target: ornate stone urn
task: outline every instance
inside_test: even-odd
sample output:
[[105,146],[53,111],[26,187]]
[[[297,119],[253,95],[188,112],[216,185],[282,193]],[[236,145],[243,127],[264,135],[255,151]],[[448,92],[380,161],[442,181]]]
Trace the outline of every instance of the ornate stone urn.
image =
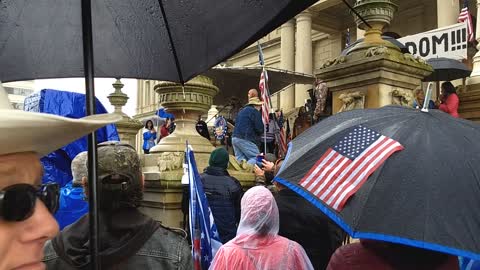
[[[143,171],[145,175],[145,191],[141,209],[145,213],[160,221],[167,226],[176,227],[183,227],[183,216],[181,211],[182,189],[181,179],[184,173],[183,167],[185,147],[187,141],[193,148],[198,169],[200,174],[207,165],[210,155],[214,148],[210,141],[199,135],[195,127],[199,115],[205,114],[213,104],[213,98],[219,91],[210,78],[203,76],[198,76],[186,83],[183,88],[180,84],[169,82],[160,82],[153,88],[160,96],[160,104],[170,113],[175,115],[176,130],[168,136],[161,139],[159,143],[150,150],[150,154],[142,155],[143,165]],[[244,188],[252,187],[254,180],[253,173],[242,169],[233,156],[230,156],[230,160],[228,170],[230,174],[239,180]]]
[[186,140],[192,146],[195,153],[210,153],[214,149],[212,145],[209,141],[198,134],[195,127],[198,117],[208,111],[213,103],[213,97],[217,94],[219,90],[212,82],[210,78],[203,76],[198,76],[185,84],[183,89],[179,84],[170,82],[161,82],[154,87],[155,91],[160,95],[160,103],[169,112],[175,115],[176,130],[171,135],[161,140],[159,144],[154,147],[149,151],[152,153],[158,153],[170,151],[184,151]]
[[365,30],[365,37],[364,41],[356,45],[350,52],[367,48],[374,46],[383,46],[400,51],[398,47],[394,45],[390,42],[386,41],[381,38],[383,28],[388,25],[389,25],[394,16],[394,13],[398,10],[398,5],[391,0],[357,0],[353,8],[367,21],[371,28],[366,25],[361,19],[352,12],[351,13],[354,17],[355,21],[359,29]]
[[118,77],[115,82],[111,85],[114,87],[115,91],[108,96],[109,101],[114,107],[114,113],[118,114],[122,116],[122,120],[115,124],[120,138],[120,141],[125,142],[135,147],[135,142],[138,131],[142,128],[143,124],[139,121],[131,118],[122,111],[122,107],[126,104],[129,98],[126,94],[121,91],[124,86]]

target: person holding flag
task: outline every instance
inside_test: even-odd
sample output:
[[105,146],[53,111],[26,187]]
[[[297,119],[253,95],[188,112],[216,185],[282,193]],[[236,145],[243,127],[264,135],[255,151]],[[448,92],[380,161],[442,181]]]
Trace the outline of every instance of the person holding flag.
[[256,157],[260,152],[257,145],[260,136],[264,131],[264,125],[262,121],[262,116],[259,111],[264,103],[257,97],[251,97],[249,101],[238,114],[235,123],[235,128],[233,132],[232,142],[236,159],[240,162],[245,162],[252,165],[256,163]]

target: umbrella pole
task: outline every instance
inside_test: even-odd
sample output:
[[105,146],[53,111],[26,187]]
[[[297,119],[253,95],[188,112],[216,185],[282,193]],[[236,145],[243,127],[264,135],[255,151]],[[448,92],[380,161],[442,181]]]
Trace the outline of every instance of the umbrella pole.
[[436,100],[439,101],[440,101],[440,83],[438,80],[436,83]]
[[[91,260],[91,269],[97,270],[101,269],[100,261],[98,256],[99,252],[99,233],[98,229],[99,225],[98,209],[97,178],[97,160],[96,137],[95,131],[88,136],[88,175],[89,179],[88,190],[89,194],[88,198],[89,202],[89,237]],[[86,109],[87,115],[92,115],[96,113],[95,106],[94,75],[94,65],[93,44],[92,25],[91,4],[91,0],[82,0],[81,4],[82,18],[82,31],[84,68],[86,88]]]

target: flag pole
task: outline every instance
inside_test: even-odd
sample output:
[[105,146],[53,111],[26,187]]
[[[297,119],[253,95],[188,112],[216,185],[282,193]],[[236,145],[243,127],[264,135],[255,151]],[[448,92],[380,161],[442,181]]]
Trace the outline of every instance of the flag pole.
[[[264,152],[263,152],[266,157],[267,151],[267,140],[266,136],[267,130],[267,125],[269,124],[265,124],[264,127]],[[263,64],[262,66],[262,71],[265,77],[265,68]],[[266,91],[266,89],[263,90]],[[266,86],[266,81],[265,84]],[[264,79],[265,81],[265,78]]]
[[[259,54],[259,62],[262,68],[262,73],[264,77],[264,91],[265,91],[269,91],[268,90],[267,82],[268,83],[266,76],[265,69],[265,65],[263,55],[263,53],[260,42],[258,39],[257,43]],[[267,127],[268,123],[264,123],[264,150],[263,154],[266,155],[267,153],[267,137],[266,139]],[[263,109],[263,104],[262,106],[262,111]],[[267,96],[268,96],[268,92],[267,92]],[[262,102],[266,102],[265,100]]]

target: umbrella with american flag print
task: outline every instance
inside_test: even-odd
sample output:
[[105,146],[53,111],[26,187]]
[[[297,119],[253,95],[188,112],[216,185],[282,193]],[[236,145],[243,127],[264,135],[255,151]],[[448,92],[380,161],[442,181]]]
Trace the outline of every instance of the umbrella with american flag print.
[[473,164],[480,164],[480,124],[452,117],[438,110],[423,111],[406,107],[388,106],[378,109],[354,110],[337,114],[321,121],[294,139],[290,144],[286,158],[274,180],[299,194],[318,208],[354,238],[379,240],[417,247],[479,260],[480,256],[480,213],[474,211],[480,203],[480,167]]

